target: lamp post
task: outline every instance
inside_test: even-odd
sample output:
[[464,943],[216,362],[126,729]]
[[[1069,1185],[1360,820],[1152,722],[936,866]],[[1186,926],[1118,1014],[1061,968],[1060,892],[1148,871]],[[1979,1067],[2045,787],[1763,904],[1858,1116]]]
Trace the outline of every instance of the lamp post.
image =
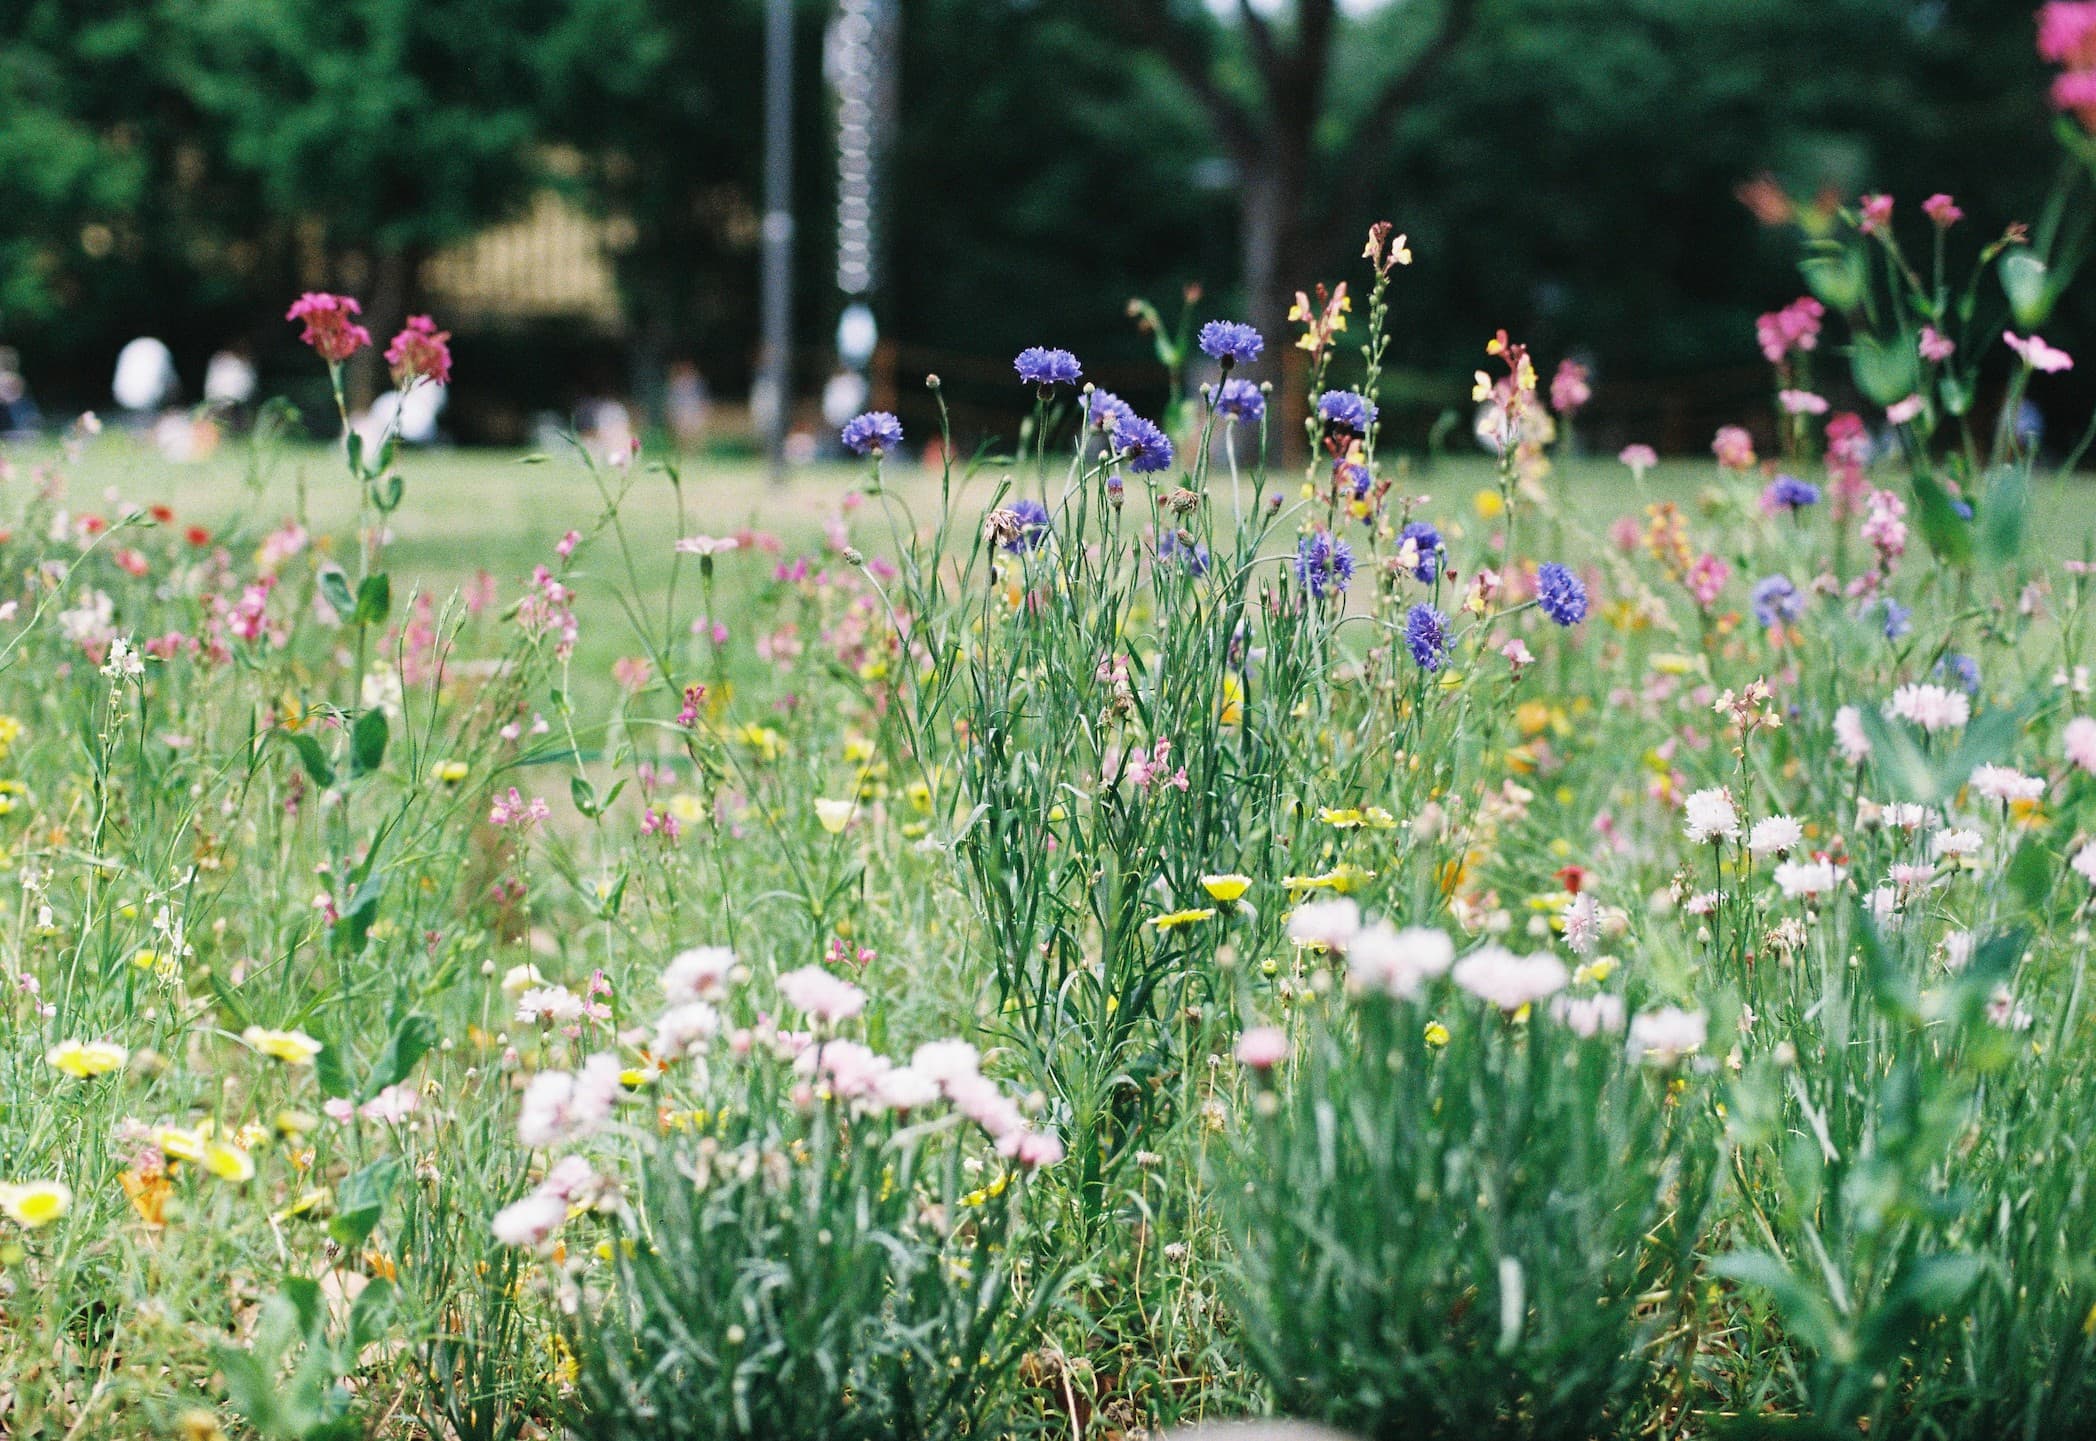
[[763,433],[771,481],[780,485],[786,477],[785,443],[792,410],[791,273],[794,224],[792,210],[793,0],[767,0],[765,39],[764,134],[765,206],[761,231],[761,345],[753,408]]

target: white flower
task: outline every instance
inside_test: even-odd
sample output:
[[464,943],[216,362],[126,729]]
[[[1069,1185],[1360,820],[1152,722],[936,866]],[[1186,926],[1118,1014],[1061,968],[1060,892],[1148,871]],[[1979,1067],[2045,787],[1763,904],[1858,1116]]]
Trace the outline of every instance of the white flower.
[[1870,891],[1865,898],[1864,904],[1874,920],[1882,926],[1895,925],[1899,918],[1900,892],[1893,885],[1881,885]]
[[1740,830],[1739,819],[1734,803],[1728,791],[1721,787],[1712,787],[1689,794],[1685,803],[1685,834],[1690,841],[1698,844],[1737,838]]
[[511,967],[503,976],[500,986],[505,995],[516,997],[527,991],[545,985],[545,979],[535,964],[526,963]]
[[1977,831],[1969,829],[1944,829],[1936,832],[1932,839],[1932,852],[1938,856],[1962,857],[1976,854],[1982,847],[1983,839]]
[[1830,893],[1838,887],[1839,879],[1835,866],[1829,860],[1807,860],[1803,861],[1784,861],[1775,867],[1774,878],[1786,897],[1795,899],[1802,897],[1816,898]]
[[2073,858],[2071,862],[2072,869],[2089,881],[2092,886],[2096,886],[2096,842],[2090,842],[2082,847]]
[[1907,721],[1930,733],[1965,725],[1970,720],[1970,698],[1964,693],[1933,684],[1908,684],[1898,688],[1883,709],[1888,717]]
[[564,987],[555,985],[536,988],[524,992],[518,999],[516,1019],[521,1024],[549,1023],[558,1025],[572,1023],[581,1019],[585,1013],[585,1002]]
[[1510,1013],[1554,994],[1569,983],[1569,973],[1561,961],[1545,952],[1519,957],[1498,946],[1487,946],[1454,963],[1451,976],[1460,987]]
[[664,1059],[688,1057],[702,1051],[706,1043],[720,1032],[720,1018],[716,1008],[704,1001],[689,1001],[666,1010],[658,1020],[652,1049],[657,1056]]
[[1707,1020],[1703,1014],[1669,1006],[1640,1014],[1631,1021],[1626,1047],[1630,1059],[1645,1059],[1661,1064],[1670,1064],[1699,1049],[1707,1039]]
[[697,1000],[717,1001],[726,995],[737,961],[734,953],[727,948],[710,946],[688,949],[675,955],[661,975],[660,983],[666,1000],[674,1005]]
[[1863,728],[1859,708],[1853,705],[1844,705],[1837,709],[1833,724],[1836,741],[1846,760],[1852,764],[1860,764],[1871,755],[1871,746],[1867,735]]
[[787,1003],[819,1021],[833,1023],[857,1016],[864,1008],[867,996],[860,988],[817,965],[808,965],[782,975],[778,979],[778,990]]
[[1622,1030],[1625,1020],[1625,1008],[1620,998],[1607,992],[1588,997],[1558,996],[1552,1002],[1550,1014],[1561,1024],[1583,1038],[1590,1038],[1603,1032],[1613,1033]]
[[1415,997],[1425,982],[1448,972],[1454,960],[1454,945],[1444,932],[1429,928],[1392,929],[1385,923],[1378,923],[1358,933],[1348,951],[1349,982],[1359,991],[1380,992],[1399,999]]
[[1766,818],[1755,823],[1750,832],[1747,844],[1749,851],[1758,855],[1781,854],[1796,848],[1803,839],[1803,826],[1795,819],[1785,814]]
[[1945,968],[1953,972],[1961,970],[1968,964],[1975,948],[1976,938],[1971,932],[1962,930],[1947,933],[1942,940],[1942,955]]
[[980,1054],[975,1046],[956,1038],[925,1043],[916,1049],[910,1063],[911,1069],[949,1091],[958,1082],[979,1076]]
[[2096,718],[2078,716],[2069,721],[2063,730],[2063,746],[2066,757],[2070,763],[2086,771],[2096,772]]
[[973,1075],[950,1082],[946,1091],[956,1109],[979,1126],[994,1139],[1001,1139],[1025,1128],[1024,1113],[995,1082],[979,1075]]
[[616,1057],[605,1052],[592,1055],[577,1073],[550,1071],[535,1075],[525,1090],[518,1123],[519,1137],[527,1147],[536,1148],[592,1134],[608,1121],[621,1090],[621,1067]]
[[110,642],[107,658],[101,668],[101,673],[104,677],[117,680],[140,677],[144,672],[144,661],[125,638],[117,637]]
[[490,1228],[496,1240],[505,1245],[535,1248],[545,1243],[566,1218],[567,1204],[558,1197],[542,1191],[534,1191],[497,1213]]
[[1344,951],[1361,931],[1361,918],[1358,905],[1347,897],[1304,903],[1288,916],[1288,930],[1291,940],[1299,946],[1321,946],[1329,950]]
[[1601,908],[1590,892],[1580,892],[1566,908],[1562,916],[1563,934],[1567,945],[1574,953],[1583,957],[1592,955],[1599,946],[1602,916]]
[[902,1112],[918,1110],[930,1105],[940,1097],[940,1085],[932,1078],[910,1066],[894,1066],[879,1075],[874,1084],[874,1097],[884,1109]]
[[1975,792],[1987,798],[2005,802],[2040,800],[2045,793],[2046,783],[2042,778],[2027,776],[2012,768],[1993,764],[1983,764],[1975,768],[1970,778],[1970,785]]

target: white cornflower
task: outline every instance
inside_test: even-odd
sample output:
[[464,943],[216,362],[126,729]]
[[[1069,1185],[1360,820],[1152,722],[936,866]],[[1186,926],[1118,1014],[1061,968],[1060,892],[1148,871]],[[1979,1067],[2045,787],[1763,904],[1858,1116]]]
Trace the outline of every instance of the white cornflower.
[[1758,855],[1782,854],[1796,848],[1804,838],[1802,823],[1787,815],[1777,815],[1756,822],[1750,831],[1747,844],[1749,851]]
[[1723,787],[1712,787],[1689,794],[1685,803],[1685,834],[1690,841],[1698,844],[1737,838],[1740,830],[1739,819],[1733,800]]

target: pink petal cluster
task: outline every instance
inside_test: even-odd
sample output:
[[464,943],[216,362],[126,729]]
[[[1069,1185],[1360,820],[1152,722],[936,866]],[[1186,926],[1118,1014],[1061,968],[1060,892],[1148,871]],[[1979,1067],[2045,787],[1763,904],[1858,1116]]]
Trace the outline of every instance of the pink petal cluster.
[[286,320],[302,322],[301,340],[332,365],[341,363],[373,342],[369,331],[354,320],[361,312],[361,305],[354,298],[319,292],[306,292],[292,304],[286,314]]
[[1763,354],[1771,364],[1781,364],[1792,351],[1807,352],[1816,349],[1825,313],[1824,305],[1814,297],[1804,296],[1775,312],[1763,314],[1756,321],[1757,339]]

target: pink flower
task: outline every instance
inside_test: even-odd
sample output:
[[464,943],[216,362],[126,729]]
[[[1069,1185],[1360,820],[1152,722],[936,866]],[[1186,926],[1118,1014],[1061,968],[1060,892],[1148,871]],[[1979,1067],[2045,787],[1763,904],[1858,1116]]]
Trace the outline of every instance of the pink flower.
[[2045,61],[2079,69],[2096,66],[2096,4],[2085,0],[2054,0],[2042,7],[2037,16],[2038,27],[2037,54]]
[[1930,326],[1924,326],[1919,336],[1918,351],[1923,359],[1932,363],[1939,363],[1949,358],[1956,350],[1955,343]]
[[361,311],[360,304],[353,298],[318,292],[307,292],[291,305],[285,319],[304,323],[300,339],[333,366],[345,361],[358,350],[372,343],[369,331],[353,320]]
[[1894,425],[1903,425],[1911,422],[1921,414],[1924,408],[1923,398],[1918,394],[1913,394],[1888,407],[1886,414],[1888,422]]
[[1756,322],[1757,339],[1764,355],[1771,364],[1780,364],[1791,351],[1809,352],[1816,348],[1825,312],[1824,307],[1817,299],[1807,296],[1795,300],[1781,310],[1761,315]]
[[516,826],[525,830],[550,817],[550,810],[545,799],[534,797],[527,803],[517,788],[512,786],[505,795],[497,797],[491,805],[489,820],[491,824],[499,827]]
[[1550,396],[1552,408],[1560,414],[1569,416],[1591,401],[1590,373],[1585,366],[1566,358],[1561,362],[1551,381]]
[[1943,193],[1936,193],[1927,198],[1920,206],[1924,213],[1938,228],[1947,229],[1956,224],[1964,217],[1964,213],[1951,196]]
[[2096,70],[2080,69],[2066,72],[2056,78],[2050,90],[2050,101],[2056,109],[2074,112],[2085,127],[2096,126]]
[[1249,1027],[1241,1036],[1235,1050],[1237,1060],[1246,1067],[1259,1071],[1269,1071],[1285,1059],[1289,1050],[1289,1044],[1285,1031],[1273,1026]]
[[1824,397],[1812,392],[1796,389],[1783,389],[1778,394],[1779,402],[1787,413],[1794,416],[1826,414],[1830,408],[1829,403]]
[[396,387],[405,391],[420,380],[443,386],[450,384],[452,359],[449,347],[450,333],[437,330],[431,316],[409,316],[404,328],[394,337],[385,353]]
[[1731,569],[1728,563],[1714,553],[1705,552],[1698,555],[1688,568],[1685,577],[1685,584],[1699,605],[1707,609],[1716,602],[1730,578]]
[[1894,209],[1894,199],[1887,195],[1879,193],[1862,197],[1861,205],[1861,219],[1858,227],[1861,234],[1868,236],[1882,231],[1890,224]]
[[1729,470],[1745,471],[1755,466],[1756,458],[1751,437],[1743,427],[1725,426],[1718,431],[1712,443],[1712,450],[1721,466]]
[[2026,339],[2005,330],[2004,339],[2011,349],[2019,354],[2030,369],[2046,373],[2063,372],[2072,369],[2073,361],[2069,354],[2051,346],[2035,333]]
[[1619,461],[1631,470],[1635,479],[1639,480],[1659,462],[1656,453],[1651,446],[1639,443],[1626,446],[1619,454]]
[[1063,1143],[1055,1133],[1023,1129],[1007,1134],[999,1143],[1000,1152],[1010,1157],[1023,1169],[1031,1171],[1040,1167],[1059,1163],[1065,1156]]

